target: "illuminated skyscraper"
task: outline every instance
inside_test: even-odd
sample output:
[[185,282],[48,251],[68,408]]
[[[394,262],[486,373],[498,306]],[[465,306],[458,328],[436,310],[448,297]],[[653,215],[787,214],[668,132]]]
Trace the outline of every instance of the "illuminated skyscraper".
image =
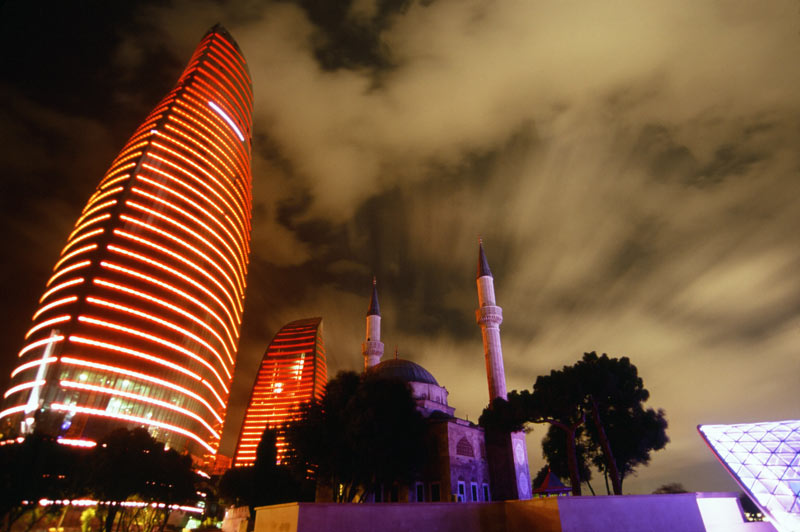
[[232,377],[244,298],[249,249],[251,206],[250,144],[252,123],[252,88],[247,65],[234,39],[218,25],[205,35],[175,86],[134,133],[110,167],[80,215],[40,299],[0,412],[0,424],[27,433],[35,423],[45,423],[65,439],[94,440],[117,426],[146,426],[157,439],[197,457],[216,453]]
[[265,353],[251,393],[234,456],[234,466],[248,466],[255,462],[257,446],[265,429],[269,426],[278,430],[277,445],[279,462],[285,455],[287,450],[282,428],[291,421],[295,407],[322,397],[327,383],[327,367],[322,332],[321,318],[312,318],[292,322],[286,325],[276,334]]

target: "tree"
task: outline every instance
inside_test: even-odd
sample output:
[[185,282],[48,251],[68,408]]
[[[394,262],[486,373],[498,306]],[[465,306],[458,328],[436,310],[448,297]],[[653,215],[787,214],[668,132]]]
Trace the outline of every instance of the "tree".
[[[634,471],[636,466],[649,463],[651,451],[662,449],[669,440],[666,434],[667,423],[664,412],[642,406],[649,397],[636,368],[626,356],[618,359],[590,352],[574,365],[551,371],[549,375],[538,376],[532,391],[510,392],[507,403],[501,399],[496,399],[481,417],[481,425],[487,427],[497,424],[510,428],[529,422],[546,423],[563,432],[563,439],[551,430],[548,434],[551,443],[545,451],[548,460],[557,467],[565,461],[574,495],[580,494],[582,460],[587,459],[612,480],[614,494],[622,494],[622,480]],[[556,453],[557,446],[551,444],[557,439],[563,442],[563,453]]]
[[[568,447],[565,440],[569,434],[554,425],[550,425],[546,435],[542,441],[542,454],[548,463],[546,467],[562,480],[571,478],[568,460],[566,454]],[[579,426],[576,430],[575,456],[578,469],[578,476],[589,488],[593,495],[595,493],[590,483],[592,477],[590,453],[584,440],[585,426]]]
[[[339,372],[336,377],[327,383],[325,392],[321,400],[312,402],[302,407],[297,420],[288,427],[286,436],[291,455],[288,460],[298,475],[309,469],[315,472],[317,481],[330,486],[333,491],[333,499],[337,502],[350,502],[355,497],[360,479],[358,475],[359,465],[359,458],[353,450],[349,436],[350,429],[348,415],[362,378],[354,372]],[[346,488],[339,491],[340,484]]]
[[[581,495],[581,477],[577,451],[577,431],[585,421],[585,411],[582,407],[581,399],[584,394],[579,381],[572,370],[566,367],[560,371],[553,370],[549,375],[539,376],[534,384],[533,393],[524,391],[519,394],[521,405],[517,410],[527,411],[527,420],[537,423],[549,423],[551,427],[563,432],[564,453],[573,495]],[[517,401],[516,396],[511,395],[512,401]]]
[[670,494],[687,493],[687,491],[681,483],[668,483],[660,486],[651,493],[656,494]]
[[[194,483],[195,478],[190,457],[164,448],[164,444],[156,442],[144,428],[126,429],[122,428],[113,431],[100,441],[92,454],[89,475],[89,484],[96,498],[100,500],[120,502],[135,497],[144,502],[162,502],[168,505],[188,503],[194,499],[195,493]],[[105,532],[111,532],[115,519],[120,511],[119,504],[106,507],[104,526]],[[165,508],[149,516],[145,528],[152,528],[156,519],[160,519],[160,529],[164,527],[170,508]],[[139,516],[135,510],[128,520],[129,524]],[[124,509],[119,517],[121,526],[126,516]]]
[[37,501],[43,498],[50,499],[79,498],[87,493],[84,474],[89,450],[66,446],[58,443],[54,437],[36,431],[22,442],[3,445],[0,449],[0,512],[5,530],[10,531],[12,526],[24,517],[29,517],[26,528],[30,529],[44,517],[62,511],[58,506],[40,506],[36,504],[24,504],[24,501]]
[[300,419],[287,429],[287,439],[295,454],[289,459],[298,469],[315,469],[318,482],[323,482],[332,488],[334,501],[351,502],[358,496],[363,502],[378,486],[397,482],[408,482],[425,463],[427,456],[425,421],[417,410],[408,385],[401,381],[370,376],[360,377],[353,372],[341,372],[329,382],[322,400],[311,404],[302,411]]
[[220,497],[225,503],[231,506],[251,506],[253,487],[253,473],[251,467],[232,467],[226,471],[220,479],[218,488]]
[[252,515],[254,507],[307,499],[307,495],[303,493],[303,478],[297,479],[287,465],[277,465],[277,433],[273,428],[267,427],[263,433],[256,451],[256,459],[254,465],[250,467],[235,467],[228,470],[220,480],[219,490],[222,497],[232,504],[238,506],[248,506]]
[[667,423],[664,411],[644,407],[644,403],[649,399],[649,392],[645,387],[636,367],[628,357],[610,358],[605,354],[598,356],[595,352],[585,353],[582,359],[574,367],[585,394],[583,408],[590,413],[586,436],[588,440],[586,445],[593,450],[593,464],[607,474],[612,483],[614,494],[621,495],[624,478],[634,472],[637,466],[649,463],[651,452],[665,447],[669,440],[666,434]]
[[553,370],[549,375],[539,376],[534,385],[533,393],[526,390],[509,392],[507,400],[495,398],[487,409],[481,415],[479,422],[486,430],[515,431],[529,422],[536,423],[547,423],[564,433],[564,451],[561,455],[565,461],[573,495],[581,495],[581,478],[576,445],[576,434],[579,428],[585,421],[585,412],[582,407],[583,392],[573,370],[566,367],[560,371]]

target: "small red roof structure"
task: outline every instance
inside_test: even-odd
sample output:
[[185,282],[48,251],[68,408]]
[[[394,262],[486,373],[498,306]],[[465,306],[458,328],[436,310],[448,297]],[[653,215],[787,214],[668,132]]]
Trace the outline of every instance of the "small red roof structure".
[[556,475],[552,471],[548,469],[548,473],[542,483],[538,487],[534,488],[532,493],[534,497],[538,496],[541,497],[567,495],[571,493],[571,488],[564,485]]

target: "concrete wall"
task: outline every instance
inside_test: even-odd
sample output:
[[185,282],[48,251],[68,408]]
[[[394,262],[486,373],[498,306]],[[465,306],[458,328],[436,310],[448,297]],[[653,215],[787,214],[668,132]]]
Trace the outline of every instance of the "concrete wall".
[[527,500],[508,501],[504,503],[506,507],[506,531],[558,532],[562,531],[558,500],[564,497],[552,497]]
[[390,503],[376,504],[294,503],[258,508],[254,532],[368,532],[375,531],[400,532],[506,532],[504,503],[432,503],[416,504]]
[[563,532],[587,532],[606,531],[622,532],[661,531],[702,532],[706,531],[696,500],[696,493],[685,494],[564,497],[558,497],[559,512]]
[[[566,497],[486,503],[352,504],[317,503],[294,503],[256,508],[255,532],[518,532],[595,532],[602,531],[625,532],[770,532],[775,530],[766,523],[744,523],[737,506],[721,499],[735,497],[735,494],[686,494]],[[700,499],[705,509],[701,512]]]
[[[255,520],[254,531],[263,532],[297,532],[300,530],[315,530],[313,529],[303,529],[299,527],[299,514],[301,503],[288,503],[286,504],[275,505],[264,507],[259,507],[255,509],[256,516]],[[310,505],[325,506],[328,504],[302,503],[303,506]],[[327,529],[324,525],[320,530],[325,530]],[[341,506],[339,505],[333,504],[333,506]]]

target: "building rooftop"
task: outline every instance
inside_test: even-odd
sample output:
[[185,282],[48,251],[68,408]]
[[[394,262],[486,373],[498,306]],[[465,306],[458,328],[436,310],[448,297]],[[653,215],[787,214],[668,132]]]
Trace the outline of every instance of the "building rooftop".
[[390,359],[384,361],[373,367],[369,371],[370,375],[386,378],[394,378],[402,380],[405,382],[420,382],[440,386],[431,373],[421,366],[408,360],[400,359]]

